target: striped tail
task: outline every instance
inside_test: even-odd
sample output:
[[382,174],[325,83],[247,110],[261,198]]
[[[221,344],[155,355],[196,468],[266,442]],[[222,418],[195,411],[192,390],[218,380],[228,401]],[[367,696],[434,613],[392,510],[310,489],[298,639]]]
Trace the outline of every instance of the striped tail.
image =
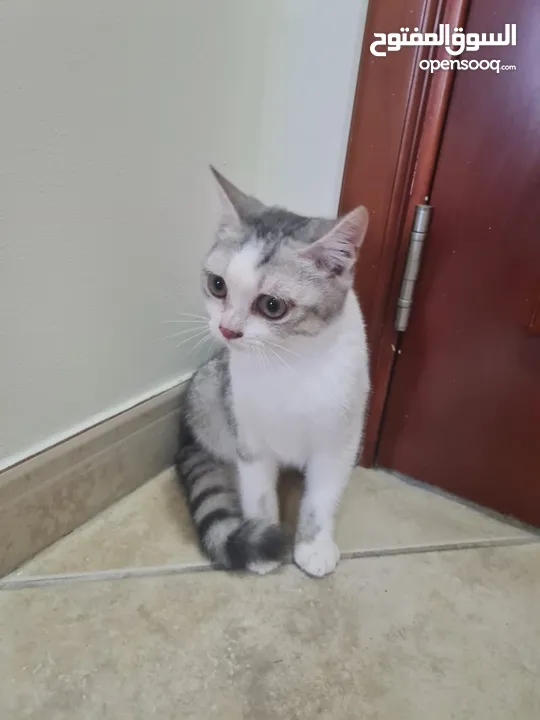
[[229,478],[229,468],[203,448],[188,431],[177,457],[176,465],[179,478],[183,486],[201,547],[210,560],[220,566],[231,569],[246,569],[259,563],[278,561],[282,558],[284,551],[284,541],[280,527],[260,520],[248,520],[243,517],[236,488]]

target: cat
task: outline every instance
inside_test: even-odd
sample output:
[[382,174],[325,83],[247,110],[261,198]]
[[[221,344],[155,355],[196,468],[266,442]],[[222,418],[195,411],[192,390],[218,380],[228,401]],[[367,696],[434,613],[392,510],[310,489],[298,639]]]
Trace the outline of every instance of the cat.
[[369,385],[368,356],[363,318],[352,287],[355,261],[368,226],[368,211],[362,206],[338,220],[305,217],[263,203],[242,192],[213,168],[221,201],[221,218],[214,243],[203,264],[202,283],[211,333],[223,348],[195,372],[183,396],[179,448],[176,465],[202,549],[213,562],[223,567],[265,573],[278,567],[286,547],[280,526],[276,484],[280,467],[294,467],[305,472],[305,490],[301,502],[293,554],[295,563],[310,576],[321,577],[335,570],[340,554],[334,540],[334,516],[360,446]]

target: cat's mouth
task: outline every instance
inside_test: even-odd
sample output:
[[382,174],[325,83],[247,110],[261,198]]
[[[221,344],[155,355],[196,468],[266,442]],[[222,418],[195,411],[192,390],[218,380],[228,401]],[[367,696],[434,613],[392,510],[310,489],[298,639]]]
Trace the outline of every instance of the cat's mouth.
[[213,329],[212,333],[216,342],[221,345],[231,350],[245,350],[250,347],[250,343],[243,338],[243,333],[237,333],[229,334],[220,327],[217,329]]

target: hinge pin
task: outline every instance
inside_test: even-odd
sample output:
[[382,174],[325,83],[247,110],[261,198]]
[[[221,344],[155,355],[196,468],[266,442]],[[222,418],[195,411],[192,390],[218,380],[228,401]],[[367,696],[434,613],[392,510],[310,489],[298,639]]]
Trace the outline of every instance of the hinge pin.
[[417,205],[415,211],[410,238],[406,264],[401,287],[398,299],[395,323],[395,329],[399,332],[404,332],[407,328],[411,311],[415,287],[418,276],[424,244],[428,234],[432,211],[432,205]]

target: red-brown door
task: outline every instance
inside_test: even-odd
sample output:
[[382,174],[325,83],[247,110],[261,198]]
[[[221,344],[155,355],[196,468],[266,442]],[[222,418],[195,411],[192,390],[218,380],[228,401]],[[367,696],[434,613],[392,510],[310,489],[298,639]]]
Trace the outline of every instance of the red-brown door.
[[518,23],[518,45],[513,48],[486,47],[473,56],[478,59],[500,59],[518,70],[503,72],[461,71],[457,74],[431,196],[434,212],[408,328],[402,339],[393,374],[379,444],[377,463],[540,526],[540,5],[537,0],[472,0],[467,32],[500,32],[506,23]]

